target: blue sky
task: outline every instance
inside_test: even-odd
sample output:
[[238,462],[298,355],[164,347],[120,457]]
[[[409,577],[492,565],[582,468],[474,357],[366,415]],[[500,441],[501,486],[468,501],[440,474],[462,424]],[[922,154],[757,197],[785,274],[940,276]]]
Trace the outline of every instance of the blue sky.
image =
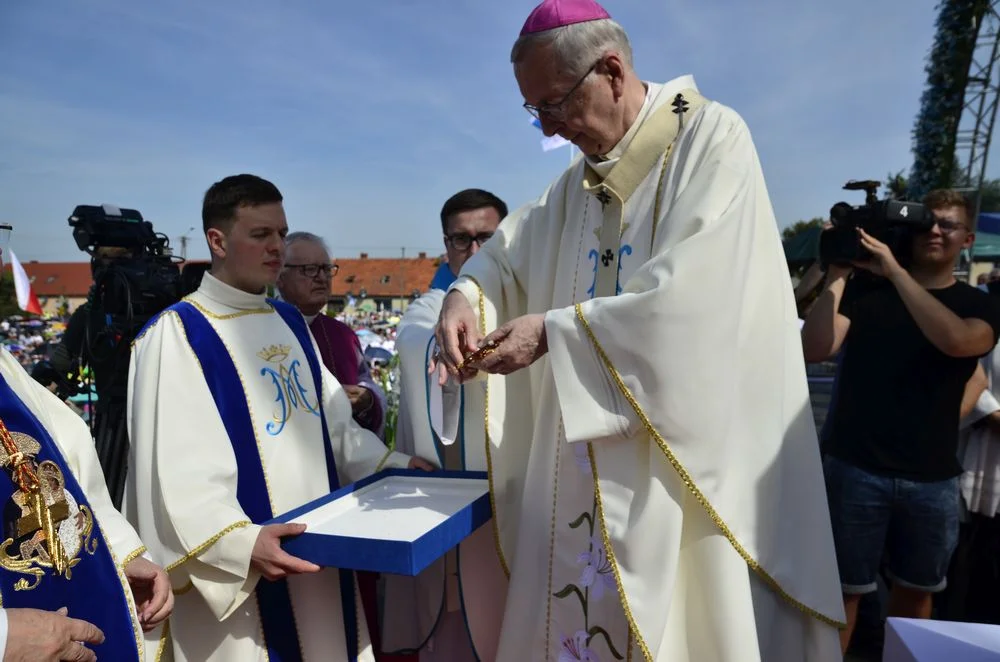
[[[442,251],[438,213],[445,198],[464,187],[492,189],[514,208],[538,196],[569,161],[566,149],[542,153],[537,130],[531,127],[508,62],[509,48],[535,0],[385,0],[365,3],[245,0],[175,0],[151,4],[116,0],[48,0],[44,2],[7,2],[0,6],[0,220],[15,225],[12,246],[22,260],[83,260],[65,220],[75,205],[107,202],[138,209],[179,248],[178,238],[194,226],[188,257],[207,258],[200,231],[200,200],[207,186],[229,173],[250,172],[272,179],[284,193],[290,226],[323,234],[339,257]],[[934,0],[842,0],[820,3],[785,0],[607,0],[605,7],[631,34],[639,76],[657,82],[692,73],[704,95],[739,110],[752,129],[780,226],[822,214],[847,194],[839,188],[851,178],[879,178],[911,164],[910,135],[924,81],[924,60],[933,40]]]

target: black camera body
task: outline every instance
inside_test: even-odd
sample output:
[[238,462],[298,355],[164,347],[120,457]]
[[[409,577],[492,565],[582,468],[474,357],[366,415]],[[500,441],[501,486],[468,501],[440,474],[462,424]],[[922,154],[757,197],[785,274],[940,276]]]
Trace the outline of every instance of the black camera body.
[[831,208],[830,217],[833,227],[820,234],[819,257],[823,268],[833,265],[849,265],[854,261],[864,261],[871,256],[861,245],[857,230],[861,229],[887,245],[902,266],[907,267],[912,259],[912,240],[915,235],[930,230],[934,223],[934,218],[923,204],[898,200],[878,200],[875,194],[881,182],[870,180],[848,182],[843,188],[847,190],[866,190],[866,203],[856,207],[841,201]]
[[[152,224],[144,219],[139,211],[107,205],[79,205],[68,220],[78,247],[92,256],[94,286],[90,296],[92,309],[99,312],[117,340],[130,341],[152,317],[181,298],[180,262],[170,254],[168,237],[154,231]],[[104,252],[100,249],[118,249]]]

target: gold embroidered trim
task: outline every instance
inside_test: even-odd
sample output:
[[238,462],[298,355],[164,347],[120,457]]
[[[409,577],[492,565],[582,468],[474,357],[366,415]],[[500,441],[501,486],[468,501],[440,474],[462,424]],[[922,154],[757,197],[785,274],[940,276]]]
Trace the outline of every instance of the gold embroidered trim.
[[[491,507],[495,548],[503,571],[506,577],[510,579],[510,570],[503,552],[501,541],[495,495],[494,476],[489,428],[489,399],[490,385],[489,378],[487,374],[484,401],[484,433],[490,503]],[[479,297],[478,303],[480,332],[485,336],[486,332],[485,309],[485,295],[482,287],[478,280],[471,276],[465,276],[478,288]]]
[[662,192],[664,185],[664,178],[674,145],[679,135],[667,147],[659,173],[657,187],[654,199],[650,248],[651,256],[653,253],[653,249],[655,245],[655,239],[661,210],[662,200]]
[[[636,641],[646,661],[653,662],[653,657],[640,632],[631,610],[621,577],[618,564],[607,529],[604,513],[595,454],[591,443],[587,441],[587,450],[591,468],[595,498],[597,517],[600,526],[602,542],[611,565],[620,602],[629,627],[629,632],[635,636]],[[631,646],[627,646],[628,650],[631,650]]]
[[177,317],[179,322],[180,319],[176,312],[172,310],[165,310],[159,315],[132,340],[130,347],[134,349],[136,345],[144,336],[158,325],[160,321],[168,315],[173,315]]
[[185,563],[199,556],[225,536],[234,531],[251,525],[253,523],[248,520],[242,520],[231,524],[218,533],[214,535],[206,541],[196,547],[184,556],[170,564],[165,568],[167,572],[171,572]]
[[386,463],[393,452],[393,449],[388,449],[386,453],[382,457],[375,468],[375,472],[381,471]]
[[170,620],[168,618],[163,625],[158,643],[155,662],[161,662],[164,653],[167,646],[170,641]]
[[[551,644],[551,611],[553,594],[552,587],[555,541],[556,537],[558,496],[561,452],[557,450],[555,457],[554,482],[552,504],[552,513],[550,523],[550,534],[546,599],[546,622],[545,649],[548,654]],[[557,441],[560,447],[565,438],[564,421],[560,415]]]
[[234,313],[221,314],[215,313],[209,310],[190,296],[181,299],[192,305],[204,315],[209,318],[219,320],[228,320],[248,315],[263,314],[269,314],[274,312],[274,308],[269,303],[267,308],[242,310]]
[[122,563],[123,568],[127,566],[132,561],[139,557],[147,551],[147,549],[145,546],[141,546],[135,550],[127,555],[124,559]]
[[[845,628],[846,624],[831,618],[815,610],[794,598],[773,578],[736,538],[734,534],[695,483],[686,469],[674,454],[666,441],[655,428],[634,396],[625,384],[598,340],[584,314],[581,304],[575,304],[576,315],[590,340],[613,380],[640,420],[649,435],[655,442],[691,493],[707,513],[716,526],[751,569],[776,593],[784,600],[803,613],[828,625],[841,629]],[[605,527],[602,502],[598,495],[598,510],[608,556],[615,572],[616,580],[620,582],[617,563]],[[634,623],[625,598],[624,591],[619,584],[624,610],[645,658],[650,659],[648,647]],[[588,443],[592,466],[595,486],[599,496],[598,476],[593,452]]]
[[110,546],[106,544],[109,553],[116,567],[117,573],[127,602],[134,617],[131,618],[133,632],[140,662],[143,662],[145,658],[145,642],[144,635],[138,621],[138,612],[133,597],[130,585],[124,571],[124,566],[118,562],[118,560]]

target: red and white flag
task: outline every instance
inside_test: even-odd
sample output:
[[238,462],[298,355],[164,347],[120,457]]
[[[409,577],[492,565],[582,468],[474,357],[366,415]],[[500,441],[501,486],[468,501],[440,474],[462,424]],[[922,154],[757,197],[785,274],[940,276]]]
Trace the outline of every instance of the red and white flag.
[[43,312],[38,299],[31,286],[31,282],[23,267],[12,251],[8,251],[15,287],[16,295],[19,307],[26,312],[42,316]]

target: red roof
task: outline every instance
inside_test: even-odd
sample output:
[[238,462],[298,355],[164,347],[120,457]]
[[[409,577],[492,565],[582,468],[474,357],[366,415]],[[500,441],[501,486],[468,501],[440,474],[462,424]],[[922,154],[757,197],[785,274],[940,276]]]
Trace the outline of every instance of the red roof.
[[[21,264],[32,283],[32,288],[38,297],[55,297],[59,296],[74,297],[86,297],[92,282],[90,262],[60,262],[44,263],[34,261]],[[5,264],[5,270],[10,271],[10,266]]]
[[[331,283],[331,295],[341,297],[351,294],[357,297],[364,288],[368,297],[410,297],[414,292],[423,293],[428,289],[436,271],[442,261],[443,257],[428,257],[422,253],[416,258],[370,258],[363,252],[359,258],[334,258],[333,262],[340,266]],[[44,297],[58,296],[75,297],[86,297],[92,283],[90,262],[61,262],[43,263],[34,261],[23,264],[37,296]]]
[[340,267],[331,284],[331,295],[341,297],[349,293],[357,297],[364,288],[367,297],[410,297],[414,292],[423,293],[428,289],[436,271],[442,261],[442,257],[428,257],[423,252],[414,258],[370,258],[363,252],[360,258],[334,258],[333,262]]

